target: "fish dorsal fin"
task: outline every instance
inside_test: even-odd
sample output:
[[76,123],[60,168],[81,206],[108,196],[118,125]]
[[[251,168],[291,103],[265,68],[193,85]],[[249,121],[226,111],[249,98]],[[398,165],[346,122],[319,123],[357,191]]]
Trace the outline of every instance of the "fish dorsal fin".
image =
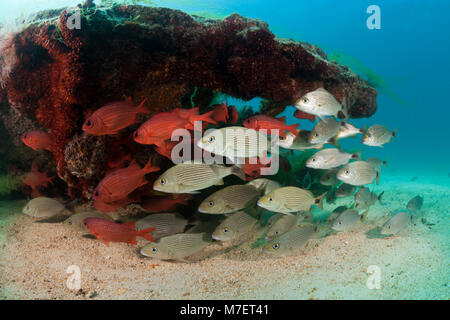
[[315,90],[319,92],[324,92],[328,93],[328,91],[322,87],[319,88]]
[[283,121],[281,122],[286,122],[286,116],[282,116],[282,117],[275,118],[278,120]]

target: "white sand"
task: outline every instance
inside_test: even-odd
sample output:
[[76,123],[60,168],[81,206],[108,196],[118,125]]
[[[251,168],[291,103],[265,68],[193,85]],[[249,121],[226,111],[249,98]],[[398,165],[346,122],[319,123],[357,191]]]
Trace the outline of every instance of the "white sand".
[[[5,230],[7,238],[3,240],[0,258],[0,296],[12,299],[88,299],[92,292],[99,293],[94,299],[330,299],[450,299],[449,276],[450,249],[449,218],[450,190],[448,177],[426,177],[410,183],[410,176],[385,176],[380,186],[375,187],[376,192],[384,190],[383,205],[378,203],[371,208],[368,222],[352,232],[335,234],[321,239],[310,241],[305,249],[292,256],[276,259],[261,254],[260,248],[252,249],[250,240],[232,248],[233,244],[214,244],[208,247],[200,257],[206,259],[187,264],[152,260],[138,255],[136,246],[113,242],[109,248],[98,241],[81,237],[61,224],[33,223],[31,219],[22,215],[17,215],[17,220]],[[382,224],[391,211],[405,206],[407,201],[417,194],[425,195],[424,216],[428,223],[435,223],[430,228],[417,219],[415,224],[395,237],[368,239],[365,232]],[[68,290],[66,283],[68,276],[66,269],[72,265],[78,265],[82,271],[81,292]],[[379,266],[381,273],[381,290],[369,290],[366,285],[368,275],[366,271],[369,265]],[[331,209],[342,203],[350,203],[349,198],[327,208]],[[1,211],[16,212],[21,211],[17,209],[6,208]]]

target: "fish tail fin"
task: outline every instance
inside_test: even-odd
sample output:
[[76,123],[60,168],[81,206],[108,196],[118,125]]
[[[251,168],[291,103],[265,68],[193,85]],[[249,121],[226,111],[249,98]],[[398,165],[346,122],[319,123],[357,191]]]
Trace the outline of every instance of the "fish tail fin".
[[351,158],[355,160],[359,160],[361,159],[362,151],[357,151],[359,152],[354,153]]
[[361,134],[365,134],[365,133],[367,129],[367,125],[364,125],[364,126],[359,129],[359,130]]
[[48,177],[48,182],[52,184],[53,184],[53,180],[56,178],[53,176],[52,177]]
[[206,122],[215,125],[219,124],[212,118],[214,111],[213,109],[212,111],[210,111],[201,115],[192,115],[190,118],[190,122],[192,123],[195,121],[201,121]]
[[344,95],[344,97],[341,104],[342,105],[342,109],[338,112],[337,116],[344,119],[344,122],[348,120],[349,118],[349,113],[348,108],[347,99]]
[[150,114],[150,110],[148,110],[148,109],[144,107],[145,102],[146,104],[147,98],[143,98],[145,99],[137,106],[137,113]]
[[235,165],[234,164],[231,168],[231,173],[239,177],[241,180],[246,181],[247,181],[246,178],[243,168],[241,168]]
[[152,166],[152,157],[150,157],[147,163],[143,169],[145,173],[149,173],[157,171],[161,170],[160,169],[160,168],[156,166]]
[[325,197],[328,192],[326,192],[324,193],[315,199],[315,204],[321,209],[323,209],[323,201]]
[[361,222],[365,222],[367,219],[367,217],[369,210],[368,208],[361,216],[361,218],[360,216]]
[[394,137],[395,139],[398,129],[397,127],[392,133],[392,137]]
[[340,149],[340,147],[338,141],[338,137],[337,135],[329,139],[328,143],[335,146]]
[[155,228],[151,227],[149,228],[148,228],[137,231],[136,236],[139,236],[149,241],[154,242],[155,242],[155,239],[148,233],[155,231]]

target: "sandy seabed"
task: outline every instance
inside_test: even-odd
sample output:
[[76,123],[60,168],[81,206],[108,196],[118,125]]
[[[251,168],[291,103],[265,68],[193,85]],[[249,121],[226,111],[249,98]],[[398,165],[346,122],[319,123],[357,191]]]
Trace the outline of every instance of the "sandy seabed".
[[[24,202],[0,202],[0,299],[450,299],[450,225],[449,221],[450,177],[420,177],[412,183],[409,175],[386,175],[379,186],[374,187],[375,192],[385,191],[382,204],[378,203],[371,208],[367,223],[350,232],[336,233],[320,239],[310,240],[305,248],[292,256],[275,258],[262,254],[260,248],[252,248],[253,239],[230,243],[215,243],[209,246],[191,263],[159,261],[139,256],[136,251],[145,241],[140,241],[137,246],[114,242],[108,247],[96,240],[81,237],[61,224],[34,223],[29,217],[19,214]],[[418,194],[426,197],[421,217],[416,218],[414,224],[396,236],[385,238],[370,238],[371,230],[381,225],[392,211],[404,207],[409,199]],[[70,290],[67,285],[67,268],[72,265],[79,266],[81,273],[81,290]],[[378,266],[381,273],[381,289],[369,289],[366,284],[369,276],[367,270],[370,265]],[[324,208],[331,210],[339,205],[351,203],[351,198],[346,198]]]

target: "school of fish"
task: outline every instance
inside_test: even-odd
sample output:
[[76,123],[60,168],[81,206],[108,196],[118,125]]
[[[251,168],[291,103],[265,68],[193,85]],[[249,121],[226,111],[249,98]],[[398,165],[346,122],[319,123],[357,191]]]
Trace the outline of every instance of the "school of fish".
[[[380,182],[381,168],[387,162],[376,158],[363,159],[361,152],[347,152],[339,147],[339,140],[362,134],[362,145],[381,147],[395,137],[397,130],[391,131],[386,126],[378,125],[359,129],[347,121],[349,116],[345,97],[341,102],[324,88],[319,88],[299,98],[295,103],[295,117],[315,123],[312,130],[298,129],[299,124],[287,125],[285,118],[258,114],[240,121],[236,107],[223,103],[214,105],[201,115],[199,108],[177,109],[152,115],[145,105],[145,99],[136,107],[131,100],[113,102],[101,107],[86,118],[82,128],[84,134],[97,136],[118,135],[127,127],[139,125],[131,134],[132,143],[150,146],[154,152],[144,163],[139,163],[130,153],[120,153],[108,162],[108,170],[92,192],[92,209],[73,213],[63,201],[42,196],[37,188],[52,185],[54,177],[49,177],[34,164],[31,171],[22,178],[23,183],[31,187],[34,197],[23,209],[23,213],[37,220],[64,219],[63,224],[74,232],[91,235],[109,247],[111,241],[137,245],[140,238],[147,242],[138,251],[143,256],[156,259],[186,261],[212,243],[224,241],[241,241],[246,238],[263,240],[258,250],[270,256],[292,254],[304,248],[311,239],[319,239],[319,229],[323,226],[331,232],[346,232],[366,222],[370,207],[382,200],[383,191],[378,194],[369,190],[368,185]],[[380,236],[392,236],[406,228],[423,205],[423,197],[417,196],[380,226]],[[287,159],[308,151],[315,153],[306,160],[303,170],[308,170],[300,185],[289,185],[275,178],[278,171],[290,172],[291,165]],[[36,151],[52,149],[51,133],[34,130],[22,135],[22,142]],[[194,132],[203,134],[199,139],[187,138],[188,149],[183,149],[183,154],[200,151],[204,158],[175,161],[175,157],[181,155],[178,143],[174,136],[188,136]],[[353,205],[341,206],[334,209],[325,221],[314,220],[314,211],[323,209],[324,202],[333,203],[339,198],[353,198]],[[118,222],[111,213],[123,210],[133,203],[141,214]],[[325,192],[310,190],[315,181],[310,176],[315,169],[321,172],[320,184]],[[169,168],[154,164],[155,155],[172,160]],[[275,170],[272,166],[277,158],[279,167]]]

